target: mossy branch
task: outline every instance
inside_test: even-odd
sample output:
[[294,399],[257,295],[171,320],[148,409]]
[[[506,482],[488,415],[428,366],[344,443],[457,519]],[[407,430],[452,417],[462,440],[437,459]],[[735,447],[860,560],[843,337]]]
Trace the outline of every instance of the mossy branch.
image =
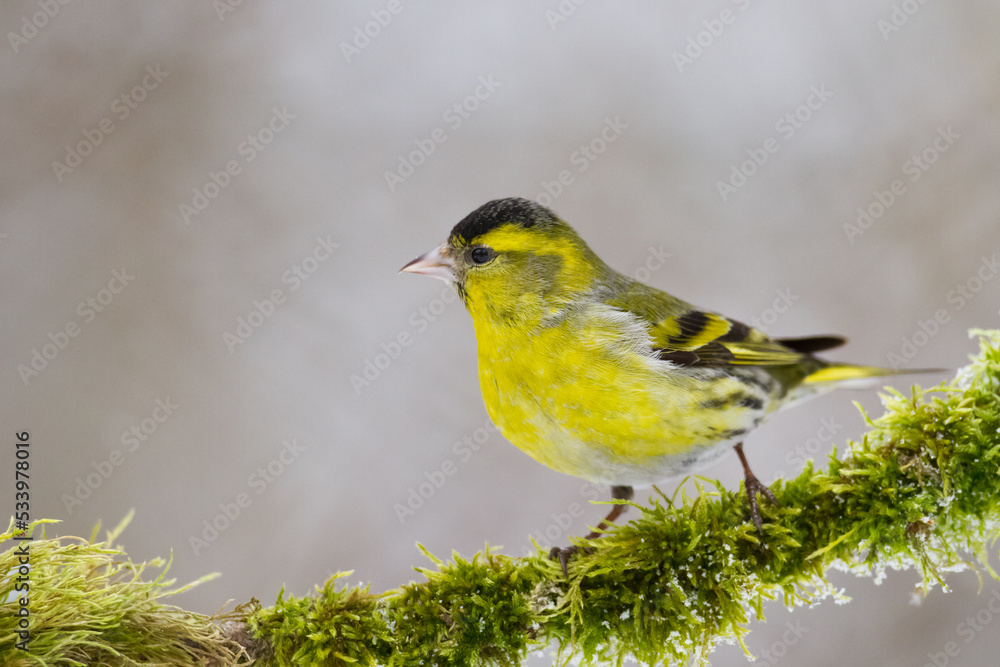
[[[114,542],[133,517],[131,511],[115,529],[107,532],[105,541],[95,542],[101,525],[96,526],[89,540],[76,537],[46,538],[43,532],[32,539],[17,542],[0,556],[0,664],[5,666],[56,665],[233,665],[246,652],[207,617],[164,604],[162,600],[216,577],[211,574],[180,588],[172,588],[174,580],[165,578],[170,563],[161,558],[135,565]],[[32,523],[27,530],[14,530],[14,519],[0,541],[8,543],[56,521],[43,519]],[[149,580],[142,578],[146,568],[163,568],[159,575]]]
[[[979,331],[981,351],[950,385],[905,396],[894,391],[885,397],[886,411],[860,443],[850,443],[843,458],[833,454],[823,471],[809,465],[797,478],[771,485],[780,506],[766,506],[763,536],[748,521],[744,493],[697,479],[698,496],[654,497],[647,508],[636,503],[640,516],[593,543],[594,551],[573,557],[567,579],[541,549],[534,557],[512,558],[487,549],[467,561],[456,554],[446,563],[425,551],[433,566],[419,569],[427,580],[377,595],[362,587],[337,586],[344,573],[332,577],[310,597],[279,596],[274,607],[246,606],[231,615],[220,633],[214,619],[159,605],[165,581],[140,582],[141,566],[121,565],[109,543],[66,545],[66,538],[34,541],[32,605],[37,605],[30,653],[15,655],[10,597],[12,576],[0,581],[4,602],[0,623],[0,650],[25,664],[184,664],[234,664],[254,658],[259,665],[428,665],[520,664],[529,651],[555,645],[562,660],[620,664],[630,655],[645,664],[701,662],[719,641],[742,641],[752,614],[761,618],[764,602],[779,597],[789,606],[834,594],[825,574],[834,565],[879,577],[888,568],[917,568],[927,589],[943,581],[943,571],[973,567],[969,554],[989,570],[988,553],[1000,524],[1000,331]],[[102,616],[84,599],[102,596],[111,609]],[[15,569],[10,550],[0,557],[0,574]],[[168,644],[180,647],[167,660]]]

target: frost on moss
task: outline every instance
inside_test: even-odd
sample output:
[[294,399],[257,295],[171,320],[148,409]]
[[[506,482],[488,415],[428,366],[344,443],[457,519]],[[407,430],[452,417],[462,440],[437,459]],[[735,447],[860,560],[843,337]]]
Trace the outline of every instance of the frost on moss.
[[[44,540],[52,565],[37,572],[48,620],[33,636],[46,657],[25,664],[80,664],[100,650],[105,664],[235,664],[234,640],[260,665],[518,665],[531,652],[554,646],[562,661],[619,665],[630,656],[645,664],[701,662],[720,641],[741,641],[769,598],[793,605],[834,594],[825,574],[833,566],[880,577],[887,568],[915,568],[922,574],[926,589],[943,582],[943,572],[971,567],[970,554],[988,570],[988,550],[1000,527],[1000,331],[977,331],[982,349],[950,386],[885,395],[886,410],[860,443],[849,443],[843,456],[831,455],[825,467],[808,466],[795,478],[770,486],[780,505],[766,506],[763,536],[747,521],[744,492],[696,478],[697,495],[653,496],[636,519],[591,544],[593,551],[573,557],[567,579],[542,549],[529,558],[511,558],[487,549],[469,559],[440,560],[426,552],[432,566],[418,569],[425,579],[382,594],[340,584],[343,574],[332,578],[309,597],[279,596],[273,608],[243,607],[219,634],[204,625],[209,619],[158,604],[163,579],[142,583],[140,566],[112,566],[123,554],[106,546]],[[77,595],[56,595],[67,578],[84,595],[99,595],[111,611],[99,613]],[[0,617],[0,651],[12,646],[10,608],[6,603]],[[0,560],[1,592],[10,593],[10,550]],[[143,633],[144,624],[164,621],[166,630]]]

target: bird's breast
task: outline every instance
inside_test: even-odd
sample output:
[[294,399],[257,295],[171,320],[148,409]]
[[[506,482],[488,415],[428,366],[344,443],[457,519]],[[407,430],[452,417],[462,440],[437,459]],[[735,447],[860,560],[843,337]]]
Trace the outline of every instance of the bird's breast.
[[[655,358],[645,328],[627,313],[600,306],[532,328],[476,325],[480,383],[486,407],[495,424],[508,440],[537,460],[561,472],[604,483],[641,484],[672,476],[702,460],[719,446],[734,441],[764,418],[769,397],[764,387],[755,387],[720,372],[679,368]],[[731,399],[745,396],[743,404]]]

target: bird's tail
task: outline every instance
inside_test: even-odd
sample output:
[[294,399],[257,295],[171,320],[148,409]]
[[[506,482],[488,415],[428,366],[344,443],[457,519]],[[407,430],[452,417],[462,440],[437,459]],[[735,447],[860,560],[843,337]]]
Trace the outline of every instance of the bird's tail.
[[878,379],[892,376],[918,374],[923,374],[947,372],[947,369],[894,369],[846,364],[832,363],[813,372],[804,378],[801,384],[810,386],[814,389],[839,388],[868,388],[879,384]]

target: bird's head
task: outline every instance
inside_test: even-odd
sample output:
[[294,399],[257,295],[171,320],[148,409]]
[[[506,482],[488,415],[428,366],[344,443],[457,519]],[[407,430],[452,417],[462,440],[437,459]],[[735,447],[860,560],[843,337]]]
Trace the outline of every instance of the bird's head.
[[602,277],[608,269],[570,226],[549,209],[527,199],[509,198],[488,202],[459,222],[442,245],[408,263],[401,271],[425,274],[454,284],[474,319],[484,318],[495,321],[537,319],[554,313],[580,294],[592,289],[594,281]]

